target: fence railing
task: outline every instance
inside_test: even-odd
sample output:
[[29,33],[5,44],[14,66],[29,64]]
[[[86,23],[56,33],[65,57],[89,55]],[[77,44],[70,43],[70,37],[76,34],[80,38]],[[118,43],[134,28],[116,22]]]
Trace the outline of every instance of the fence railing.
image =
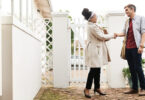
[[52,67],[53,66],[52,59],[53,59],[52,56],[52,22],[50,18],[43,18],[37,10],[36,3],[35,5],[35,0],[1,0],[0,4],[1,16],[11,16],[18,21],[19,21],[22,26],[31,31],[32,36],[33,35],[40,40],[41,40],[42,51],[41,52],[42,76],[42,84],[48,84],[50,81],[52,77],[48,77],[50,76],[48,72]]
[[0,5],[1,16],[12,16],[16,19],[26,27],[31,30],[33,30],[33,25],[34,25],[33,23],[36,16],[36,12],[37,12],[36,6],[34,0],[1,0]]

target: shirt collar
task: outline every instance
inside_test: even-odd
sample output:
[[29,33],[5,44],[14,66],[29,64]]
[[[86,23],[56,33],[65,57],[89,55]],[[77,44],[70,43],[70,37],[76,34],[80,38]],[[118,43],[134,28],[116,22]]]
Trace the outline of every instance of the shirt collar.
[[132,19],[133,20],[135,20],[137,16],[136,14]]

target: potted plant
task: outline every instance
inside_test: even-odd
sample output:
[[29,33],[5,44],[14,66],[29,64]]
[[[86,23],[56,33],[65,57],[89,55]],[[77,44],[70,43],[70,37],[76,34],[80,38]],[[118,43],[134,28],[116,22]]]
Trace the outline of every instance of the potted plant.
[[[125,79],[127,79],[128,80],[128,83],[130,87],[132,87],[132,80],[131,80],[131,74],[129,69],[129,67],[123,68],[122,72],[123,72],[123,75]],[[145,59],[142,59],[142,66],[144,68],[145,67],[144,64],[145,64]],[[139,83],[139,82],[138,83]],[[139,85],[139,84],[138,85]]]

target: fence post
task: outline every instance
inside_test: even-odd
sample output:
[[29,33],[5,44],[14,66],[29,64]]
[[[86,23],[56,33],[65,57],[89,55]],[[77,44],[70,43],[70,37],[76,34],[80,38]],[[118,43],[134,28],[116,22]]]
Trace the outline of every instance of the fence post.
[[67,88],[69,86],[70,78],[70,70],[71,65],[70,61],[71,55],[71,38],[70,29],[68,27],[69,20],[68,18],[68,14],[66,13],[54,13],[52,14],[53,18],[52,21],[53,19],[53,60],[54,76],[54,87],[59,88]]
[[[115,40],[111,40],[109,44],[109,49],[112,63],[111,61],[110,66],[111,67],[107,67],[107,71],[108,83],[109,87],[114,88],[124,88],[125,86],[125,84],[123,76],[122,71],[124,67],[128,66],[126,61],[121,59],[120,57],[120,53],[121,51],[123,38],[119,38]],[[124,16],[124,13],[118,12],[114,12],[112,13],[108,13],[106,17],[107,17],[108,31],[111,33],[116,33],[114,32],[120,33],[122,29],[126,19]]]

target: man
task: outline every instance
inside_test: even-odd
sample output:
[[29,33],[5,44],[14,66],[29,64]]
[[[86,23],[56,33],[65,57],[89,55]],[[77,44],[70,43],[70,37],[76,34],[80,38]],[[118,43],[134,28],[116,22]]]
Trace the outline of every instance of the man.
[[[128,4],[128,5],[124,7],[126,15],[130,18],[126,21],[126,22],[122,33],[116,33],[116,36],[121,37],[126,36],[126,54],[125,54],[129,67],[131,74],[132,83],[133,83],[131,90],[127,92],[124,93],[126,94],[136,94],[139,92],[139,95],[140,96],[145,96],[145,80],[143,71],[141,62],[142,60],[142,54],[144,46],[145,40],[145,18],[140,16],[138,16],[135,14],[136,10],[136,6],[132,4]],[[138,79],[140,83],[140,89],[141,87],[140,93],[138,89]]]

